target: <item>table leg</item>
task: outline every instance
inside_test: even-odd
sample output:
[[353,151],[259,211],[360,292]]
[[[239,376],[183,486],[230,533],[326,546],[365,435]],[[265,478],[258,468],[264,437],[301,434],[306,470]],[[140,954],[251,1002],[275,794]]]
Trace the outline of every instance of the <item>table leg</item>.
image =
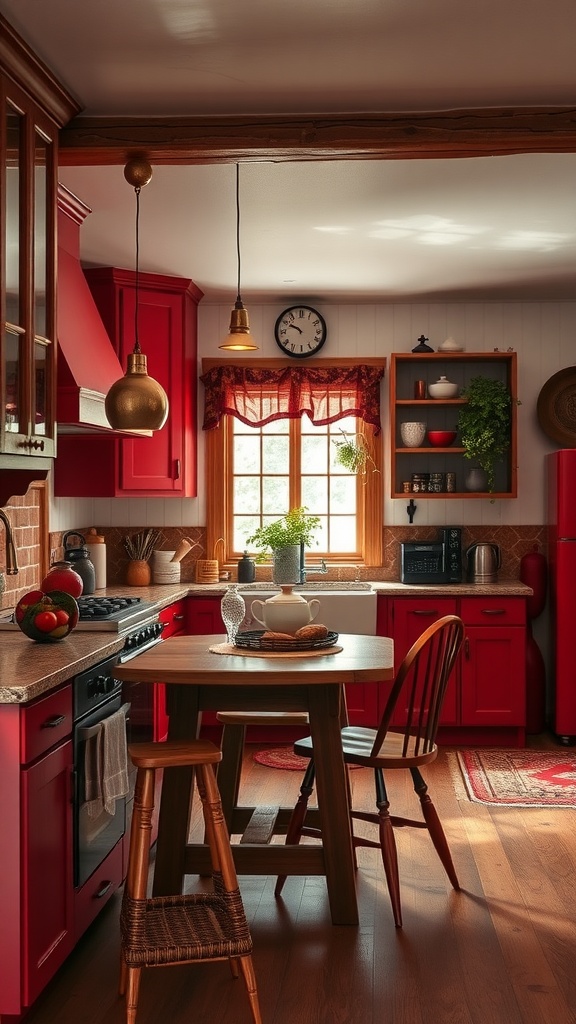
[[331,686],[312,686],[308,688],[310,727],[314,751],[318,804],[320,816],[328,895],[333,924],[358,925],[358,912],[347,778],[342,753],[340,730],[341,702],[341,687],[336,684]]
[[[191,795],[193,791],[193,768],[165,768],[163,778],[153,885],[153,896],[173,895],[183,892],[184,878],[184,866],[191,810]],[[167,696],[169,715],[169,739],[196,739],[199,719],[198,688],[192,685],[172,685],[167,687]]]

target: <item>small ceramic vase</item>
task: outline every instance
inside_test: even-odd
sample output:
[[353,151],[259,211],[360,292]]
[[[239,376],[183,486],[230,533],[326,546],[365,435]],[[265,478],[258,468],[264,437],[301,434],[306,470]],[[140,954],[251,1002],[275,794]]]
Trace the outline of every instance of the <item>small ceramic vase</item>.
[[473,466],[468,472],[465,477],[465,485],[467,491],[474,492],[483,492],[487,491],[487,474],[480,466]]
[[421,422],[405,422],[400,425],[400,433],[403,444],[407,447],[420,447],[425,439],[426,433],[426,424]]
[[146,586],[150,585],[151,579],[151,568],[149,564],[146,560],[132,560],[128,562],[126,577],[126,583],[130,586]]

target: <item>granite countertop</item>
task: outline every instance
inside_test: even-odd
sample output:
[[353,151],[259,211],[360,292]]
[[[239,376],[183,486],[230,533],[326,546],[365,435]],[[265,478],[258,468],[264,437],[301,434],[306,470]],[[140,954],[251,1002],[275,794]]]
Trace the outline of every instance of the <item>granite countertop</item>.
[[[59,643],[41,644],[32,641],[19,631],[0,631],[0,705],[16,705],[26,703],[46,693],[122,649],[124,638],[123,634],[114,632],[84,632],[76,630]],[[406,585],[391,581],[375,581],[367,585],[335,583],[328,587],[313,581],[297,589],[303,593],[324,590],[374,590],[377,594],[394,597],[427,596],[474,596],[527,597],[532,595],[532,589],[516,580],[502,580],[492,585],[466,584],[449,584],[440,586]],[[185,583],[163,586],[158,585],[142,588],[130,588],[130,592],[153,605],[150,613],[158,612],[177,600],[190,596],[222,598],[228,583],[221,582],[213,585]],[[241,586],[242,591],[279,590],[275,584],[260,582]],[[105,593],[110,596],[126,595],[126,586],[108,587]]]

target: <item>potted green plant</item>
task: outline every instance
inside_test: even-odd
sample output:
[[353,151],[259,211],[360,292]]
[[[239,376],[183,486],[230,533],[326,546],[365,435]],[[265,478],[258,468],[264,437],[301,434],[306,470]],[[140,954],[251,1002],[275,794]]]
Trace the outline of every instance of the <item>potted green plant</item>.
[[287,584],[299,582],[301,545],[308,547],[315,542],[314,533],[320,524],[320,518],[309,514],[305,505],[291,509],[280,519],[258,527],[246,541],[247,545],[254,545],[259,551],[256,560],[261,561],[272,552],[274,563],[274,582]]
[[374,473],[379,471],[376,466],[369,450],[369,443],[364,434],[350,435],[340,427],[342,438],[332,440],[337,449],[335,461],[350,472],[357,474],[365,474],[370,464]]
[[464,457],[476,463],[486,474],[487,491],[494,491],[495,467],[509,449],[511,441],[511,407],[512,401],[509,389],[504,382],[488,377],[478,376],[471,379],[467,386],[463,389],[462,394],[466,401],[459,414],[458,425]]

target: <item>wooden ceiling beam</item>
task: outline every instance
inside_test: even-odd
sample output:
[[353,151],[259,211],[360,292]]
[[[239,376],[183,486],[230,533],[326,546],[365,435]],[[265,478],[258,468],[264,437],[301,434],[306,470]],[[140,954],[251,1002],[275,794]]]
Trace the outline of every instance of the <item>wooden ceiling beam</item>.
[[453,158],[540,152],[576,152],[576,108],[495,108],[400,114],[306,115],[232,117],[112,118],[76,117],[60,131],[60,165],[103,165],[122,164],[135,153],[144,153],[154,164],[182,164],[262,161]]

